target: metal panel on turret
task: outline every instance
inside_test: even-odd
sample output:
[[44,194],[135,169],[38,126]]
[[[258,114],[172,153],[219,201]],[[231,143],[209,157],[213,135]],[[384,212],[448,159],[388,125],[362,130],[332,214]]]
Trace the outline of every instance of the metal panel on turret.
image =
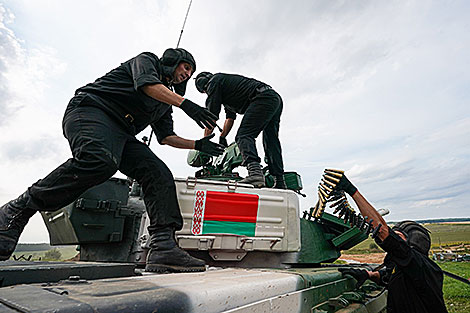
[[[178,198],[184,221],[184,227],[177,235],[180,247],[191,250],[220,250],[245,251],[294,252],[300,250],[299,204],[297,195],[292,191],[267,188],[255,189],[250,185],[233,182],[214,181],[192,178],[186,179],[176,179]],[[231,257],[220,253],[219,257]]]

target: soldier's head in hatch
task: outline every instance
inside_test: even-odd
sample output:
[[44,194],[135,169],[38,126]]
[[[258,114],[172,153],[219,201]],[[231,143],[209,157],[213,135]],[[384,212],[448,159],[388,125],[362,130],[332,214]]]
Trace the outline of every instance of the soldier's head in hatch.
[[195,83],[196,87],[199,92],[204,93],[207,91],[207,86],[209,81],[213,76],[213,74],[209,72],[202,72],[198,74],[195,79]]
[[196,69],[196,63],[194,58],[189,52],[184,49],[180,48],[172,49],[174,48],[168,48],[163,54],[161,60],[163,67],[163,72],[166,78],[170,80],[174,86],[175,92],[181,95],[185,94],[186,87],[188,79],[192,76]]
[[427,255],[429,251],[431,243],[431,239],[429,234],[429,230],[424,227],[416,222],[412,221],[402,221],[393,226],[392,230],[399,233],[403,234],[405,238],[401,238],[406,240],[410,246],[416,249],[422,253]]

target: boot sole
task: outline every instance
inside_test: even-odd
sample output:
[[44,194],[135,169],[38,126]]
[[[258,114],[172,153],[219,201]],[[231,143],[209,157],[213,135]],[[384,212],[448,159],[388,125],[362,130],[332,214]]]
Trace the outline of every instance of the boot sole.
[[263,183],[259,183],[245,182],[239,181],[239,183],[247,184],[251,185],[255,188],[261,188],[265,187],[265,184]]
[[154,264],[147,264],[145,270],[146,272],[167,273],[174,273],[195,272],[202,272],[206,270],[205,266],[197,267],[189,267],[172,265]]

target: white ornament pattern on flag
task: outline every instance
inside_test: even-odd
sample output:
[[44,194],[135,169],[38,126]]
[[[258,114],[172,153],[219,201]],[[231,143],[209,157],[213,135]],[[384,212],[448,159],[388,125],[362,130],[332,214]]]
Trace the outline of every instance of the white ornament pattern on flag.
[[202,234],[203,229],[203,225],[204,211],[205,205],[206,191],[204,190],[199,190],[195,192],[195,196],[193,210],[193,217],[192,222],[191,233],[195,235],[199,235]]

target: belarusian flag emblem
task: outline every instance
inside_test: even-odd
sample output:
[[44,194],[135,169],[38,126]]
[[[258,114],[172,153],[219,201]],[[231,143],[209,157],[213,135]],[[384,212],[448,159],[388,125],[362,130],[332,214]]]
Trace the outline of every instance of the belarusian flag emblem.
[[208,234],[230,234],[250,236],[254,236],[255,232],[259,203],[259,196],[256,194],[232,193],[215,191],[197,190],[195,194],[193,210],[193,216],[191,229],[191,233],[195,235]]

